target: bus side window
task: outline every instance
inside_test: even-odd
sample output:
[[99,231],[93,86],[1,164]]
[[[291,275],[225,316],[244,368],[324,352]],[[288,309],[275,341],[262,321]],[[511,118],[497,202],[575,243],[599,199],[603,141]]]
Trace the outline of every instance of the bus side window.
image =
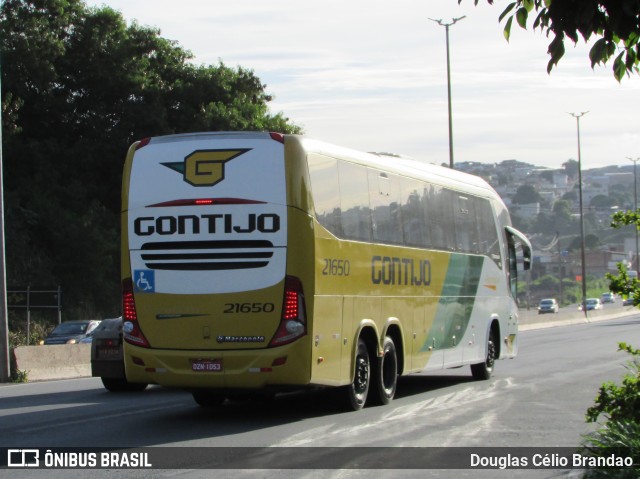
[[362,166],[344,161],[340,161],[338,165],[341,205],[341,221],[345,239],[364,241],[371,241],[372,230],[371,217],[371,211],[369,201],[369,191],[367,169]]
[[491,204],[489,200],[480,197],[476,202],[476,213],[478,233],[480,244],[478,249],[480,254],[488,255],[500,268],[502,268],[502,264],[498,234],[496,226],[496,222]]
[[456,250],[468,253],[476,253],[475,246],[477,243],[475,236],[475,216],[472,211],[473,203],[466,197],[455,193],[451,196],[454,202],[453,215],[455,230],[456,246]]
[[429,223],[428,226],[430,230],[433,243],[433,247],[447,251],[456,251],[456,245],[453,206],[453,198],[454,192],[445,188],[435,185],[430,185],[427,199],[427,203]]
[[428,223],[428,218],[426,193],[428,189],[428,185],[416,180],[406,179],[401,179],[401,212],[403,223],[404,242],[406,246],[421,247],[430,247],[432,244],[430,236],[430,229],[427,227]]
[[333,234],[339,237],[343,235],[342,228],[340,202],[340,192],[338,182],[338,171],[337,160],[325,156],[314,154],[310,154],[308,159],[312,193],[316,217],[320,224],[326,228]]
[[403,235],[403,228],[400,204],[401,199],[400,192],[400,180],[397,176],[369,169],[370,206],[371,205],[373,241],[388,244],[403,244],[404,240]]

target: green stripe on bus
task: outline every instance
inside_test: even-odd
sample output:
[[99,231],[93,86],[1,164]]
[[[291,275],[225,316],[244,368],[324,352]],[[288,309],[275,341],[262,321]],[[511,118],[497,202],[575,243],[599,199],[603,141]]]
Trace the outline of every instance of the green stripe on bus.
[[443,288],[434,320],[430,331],[420,351],[447,349],[457,345],[467,329],[470,320],[483,267],[484,257],[480,256],[471,256],[459,254],[451,254]]

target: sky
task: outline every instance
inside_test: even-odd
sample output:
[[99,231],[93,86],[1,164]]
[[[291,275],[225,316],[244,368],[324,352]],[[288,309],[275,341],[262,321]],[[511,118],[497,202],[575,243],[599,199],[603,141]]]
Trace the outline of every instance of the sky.
[[280,112],[304,129],[306,136],[358,150],[397,153],[430,163],[449,163],[449,142],[447,92],[446,29],[430,19],[446,22],[465,16],[449,29],[454,163],[470,161],[493,163],[514,159],[547,168],[560,168],[568,159],[578,159],[578,121],[568,113],[588,112],[579,119],[582,169],[611,165],[632,166],[628,158],[640,159],[640,75],[625,78],[620,84],[614,79],[610,64],[592,69],[588,56],[589,44],[566,42],[566,54],[549,75],[546,70],[548,39],[543,32],[520,29],[514,22],[510,42],[505,41],[499,17],[509,1],[496,0],[492,6],[481,0],[477,6],[469,0],[404,0],[122,0],[86,1],[89,6],[105,5],[121,12],[127,21],[159,28],[163,37],[173,40],[194,54],[195,64],[223,64],[253,70],[275,100],[269,105],[272,113]]

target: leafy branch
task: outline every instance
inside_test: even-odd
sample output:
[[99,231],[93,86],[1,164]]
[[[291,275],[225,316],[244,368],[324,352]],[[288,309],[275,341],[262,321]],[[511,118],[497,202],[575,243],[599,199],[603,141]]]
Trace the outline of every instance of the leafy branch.
[[[640,2],[632,0],[517,0],[508,4],[499,17],[500,22],[504,21],[504,37],[509,41],[514,20],[519,26],[526,30],[531,19],[535,17],[531,23],[533,30],[538,29],[546,33],[547,37],[552,37],[547,50],[550,57],[547,68],[549,74],[565,54],[565,40],[569,39],[576,45],[581,37],[587,43],[594,37],[600,37],[590,49],[589,56],[592,68],[599,64],[605,64],[613,57],[613,75],[620,82],[624,76],[639,72],[640,54]],[[474,0],[474,5],[478,4],[480,0]],[[487,0],[490,5],[495,0]]]

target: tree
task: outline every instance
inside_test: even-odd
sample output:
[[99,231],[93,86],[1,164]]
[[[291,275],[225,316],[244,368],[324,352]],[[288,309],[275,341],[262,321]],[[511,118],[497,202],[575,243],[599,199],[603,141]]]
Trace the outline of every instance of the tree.
[[605,195],[597,195],[592,198],[589,204],[590,207],[604,209],[609,209],[615,206],[616,202],[615,198]]
[[577,160],[570,159],[565,162],[562,165],[565,171],[565,172],[569,178],[573,179],[578,177],[579,164]]
[[578,195],[574,190],[566,192],[562,197],[562,200],[572,203],[578,201]]
[[[600,239],[597,235],[593,234],[586,234],[585,237],[585,249],[594,249],[602,245]],[[581,240],[580,236],[575,236],[571,241],[567,249],[570,251],[576,251],[581,249]]]
[[[533,29],[539,29],[546,33],[547,37],[553,36],[548,48],[550,59],[546,68],[549,73],[565,54],[564,42],[568,38],[577,45],[580,35],[586,43],[593,37],[600,37],[590,49],[589,56],[592,68],[597,64],[604,63],[615,56],[613,63],[613,75],[620,82],[625,74],[637,73],[640,59],[640,2],[632,0],[517,0],[508,4],[500,16],[499,21],[506,19],[504,26],[504,35],[508,42],[514,19],[521,28],[526,29],[532,12],[537,14],[532,24]],[[495,0],[487,0],[490,5]],[[474,0],[476,6],[480,0]]]
[[618,274],[607,273],[606,278],[610,281],[609,290],[624,297],[628,297],[633,298],[633,302],[635,306],[640,306],[640,295],[638,294],[640,291],[640,281],[635,277],[630,277],[626,266],[622,263],[618,263],[617,266]]
[[62,286],[66,314],[94,316],[119,314],[119,229],[121,168],[130,143],[144,137],[181,132],[231,130],[268,130],[289,133],[301,131],[280,113],[270,114],[268,104],[273,98],[251,70],[217,65],[193,65],[192,55],[174,42],[160,37],[159,30],[126,23],[120,13],[106,7],[89,9],[81,0],[4,0],[0,9],[0,55],[2,59],[2,106],[7,252],[7,284],[19,286]]
[[539,194],[533,186],[528,184],[523,184],[517,188],[516,193],[512,200],[514,204],[529,204],[541,202],[541,198]]
[[546,180],[547,182],[552,183],[554,182],[554,171],[552,170],[545,170],[540,173],[540,177]]
[[[610,281],[610,291],[620,294],[626,297],[632,297],[635,306],[640,308],[640,282],[636,276],[629,276],[626,266],[619,262],[617,266],[618,272],[617,276],[607,272],[606,278]],[[613,214],[612,219],[611,227],[616,228],[620,228],[624,226],[633,225],[640,230],[640,209],[636,211],[618,212]]]
[[593,423],[599,422],[599,418],[604,419],[604,424],[583,437],[583,443],[580,453],[586,456],[592,456],[602,460],[613,455],[617,457],[629,457],[637,467],[621,469],[591,469],[582,477],[589,478],[622,477],[636,478],[640,475],[640,420],[637,415],[640,408],[640,350],[634,348],[630,345],[620,342],[618,350],[626,352],[632,356],[627,365],[627,372],[619,385],[611,381],[604,382],[599,390],[593,406],[589,407],[586,414],[586,421]]
[[576,221],[572,218],[571,206],[569,202],[565,200],[559,200],[554,204],[552,217],[555,228],[562,234],[567,234],[574,230],[576,226]]

